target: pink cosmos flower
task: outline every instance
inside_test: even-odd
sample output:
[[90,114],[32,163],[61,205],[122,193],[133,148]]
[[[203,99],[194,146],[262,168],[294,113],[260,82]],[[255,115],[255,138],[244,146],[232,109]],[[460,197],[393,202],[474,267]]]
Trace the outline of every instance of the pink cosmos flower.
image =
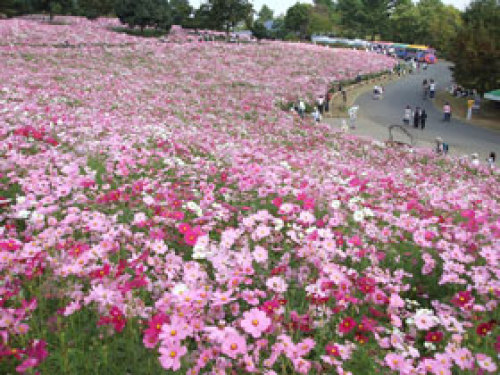
[[493,360],[488,356],[484,354],[480,353],[476,355],[476,359],[478,363],[479,366],[484,370],[488,372],[492,373],[496,372],[497,368],[497,366]]
[[241,322],[241,326],[246,332],[250,334],[255,338],[259,338],[262,334],[262,333],[268,329],[271,323],[271,319],[267,317],[266,313],[256,308],[254,308],[243,314],[243,319]]
[[433,315],[430,314],[426,312],[421,312],[423,313],[418,313],[414,316],[414,320],[416,327],[420,330],[428,330],[433,327],[437,324],[437,318]]
[[227,355],[234,359],[239,355],[246,354],[247,350],[246,342],[244,337],[236,333],[234,333],[226,336],[222,344],[221,350],[223,354]]
[[180,346],[180,342],[174,342],[170,345],[165,347],[160,347],[159,351],[161,355],[159,359],[162,366],[163,367],[168,370],[171,369],[176,372],[181,366],[180,360],[182,356],[184,356],[187,352],[187,348],[184,346]]
[[393,353],[390,353],[385,356],[385,362],[390,369],[394,371],[398,371],[402,366],[405,361],[405,359],[402,355]]
[[283,293],[287,291],[288,286],[284,279],[282,277],[278,276],[274,276],[274,277],[269,278],[266,283],[266,286],[271,290],[276,293]]

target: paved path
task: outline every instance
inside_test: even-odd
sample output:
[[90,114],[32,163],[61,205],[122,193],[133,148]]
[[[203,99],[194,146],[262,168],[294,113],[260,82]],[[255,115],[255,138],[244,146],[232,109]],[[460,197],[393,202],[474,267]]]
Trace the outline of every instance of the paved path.
[[[430,99],[422,100],[422,80],[431,78],[436,81],[438,90],[448,88],[451,83],[451,75],[448,63],[439,63],[419,72],[388,83],[385,87],[386,91],[383,100],[373,100],[371,92],[361,95],[356,102],[360,107],[358,126],[352,133],[359,135],[372,137],[382,141],[388,139],[388,126],[392,124],[402,124],[403,110],[408,104],[413,108],[419,106],[427,111],[428,117],[425,130],[415,129],[411,126],[406,128],[414,135],[416,142],[416,147],[434,147],[436,137],[441,137],[450,147],[450,152],[454,154],[469,154],[475,152],[479,153],[481,159],[485,159],[491,150],[500,155],[500,132],[494,131],[473,126],[453,118],[448,124],[442,121],[442,112],[434,107]],[[338,126],[340,120],[328,119],[327,121]],[[403,140],[403,135],[395,138]]]

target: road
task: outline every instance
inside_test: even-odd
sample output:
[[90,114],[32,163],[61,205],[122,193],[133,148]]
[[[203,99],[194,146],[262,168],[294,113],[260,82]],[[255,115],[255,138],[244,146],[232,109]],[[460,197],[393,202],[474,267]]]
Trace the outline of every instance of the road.
[[478,153],[482,160],[486,158],[490,151],[494,151],[500,156],[500,132],[477,127],[453,118],[449,123],[442,121],[443,115],[441,111],[434,106],[430,99],[424,100],[422,96],[422,83],[424,79],[432,79],[436,81],[438,90],[443,90],[451,85],[451,74],[448,63],[441,62],[417,73],[412,74],[391,82],[385,86],[385,94],[383,100],[373,100],[371,91],[362,95],[355,101],[360,108],[359,112],[358,127],[353,133],[372,137],[382,140],[388,139],[388,126],[392,124],[402,124],[403,111],[407,104],[414,109],[417,105],[425,109],[428,115],[425,131],[415,129],[411,126],[407,128],[415,137],[417,147],[432,147],[436,137],[441,137],[450,147],[450,152],[454,154]]

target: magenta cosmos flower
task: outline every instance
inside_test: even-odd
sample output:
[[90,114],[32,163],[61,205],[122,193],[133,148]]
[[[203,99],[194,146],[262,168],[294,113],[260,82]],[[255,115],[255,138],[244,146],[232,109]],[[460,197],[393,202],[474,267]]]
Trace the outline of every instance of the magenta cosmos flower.
[[255,338],[259,338],[265,330],[267,330],[271,323],[271,319],[267,317],[266,313],[255,308],[251,310],[244,313],[243,318],[241,322],[241,326],[247,333],[251,335]]

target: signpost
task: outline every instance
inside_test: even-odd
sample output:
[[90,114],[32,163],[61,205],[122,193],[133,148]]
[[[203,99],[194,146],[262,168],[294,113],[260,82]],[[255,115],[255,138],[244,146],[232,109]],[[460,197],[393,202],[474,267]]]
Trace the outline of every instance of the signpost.
[[468,100],[467,103],[467,115],[466,119],[469,120],[471,120],[472,114],[472,109],[474,105],[475,101],[476,100]]

